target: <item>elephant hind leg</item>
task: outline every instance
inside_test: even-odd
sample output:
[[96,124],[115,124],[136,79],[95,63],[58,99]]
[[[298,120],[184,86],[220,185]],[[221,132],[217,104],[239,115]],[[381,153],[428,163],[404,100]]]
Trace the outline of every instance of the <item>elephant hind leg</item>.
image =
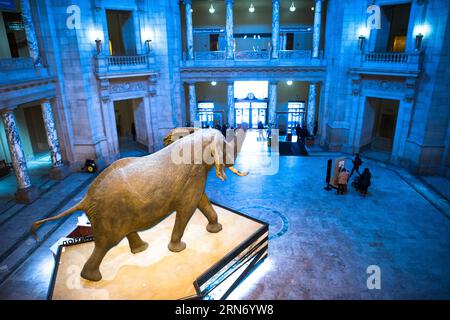
[[182,251],[186,248],[186,244],[183,242],[181,240],[188,222],[194,213],[196,208],[191,209],[187,209],[183,208],[184,209],[178,210],[177,209],[175,223],[170,242],[168,246],[168,249],[173,252],[178,252]]
[[81,272],[81,275],[84,279],[92,281],[100,281],[102,278],[99,268],[102,261],[104,257],[111,247],[109,246],[99,245],[96,243],[93,251],[91,255],[85,264]]
[[131,251],[134,254],[144,251],[148,248],[148,243],[142,240],[136,231],[127,235],[127,239],[128,239]]
[[222,230],[222,226],[218,221],[218,216],[211,204],[205,193],[204,192],[200,200],[198,207],[203,214],[204,214],[208,221],[208,224],[206,228],[208,232],[212,233],[216,233]]

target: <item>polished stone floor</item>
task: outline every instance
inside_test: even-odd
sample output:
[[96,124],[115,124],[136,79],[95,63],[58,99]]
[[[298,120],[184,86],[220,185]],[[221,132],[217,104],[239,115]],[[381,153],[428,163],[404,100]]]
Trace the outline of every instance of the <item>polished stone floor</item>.
[[[269,257],[252,273],[241,284],[229,298],[234,299],[450,299],[450,274],[447,269],[450,258],[450,213],[448,201],[428,188],[422,181],[402,170],[386,164],[363,158],[363,167],[369,167],[372,173],[372,185],[366,198],[349,188],[349,194],[340,197],[333,191],[328,192],[323,189],[325,182],[326,159],[338,157],[342,154],[314,152],[311,157],[279,157],[250,134],[235,167],[251,171],[247,177],[238,177],[229,172],[227,181],[221,182],[211,171],[206,190],[211,200],[268,222],[270,226]],[[80,213],[76,213],[63,222],[49,224],[47,237],[33,249],[25,249],[34,243],[31,237],[24,237],[18,245],[13,238],[8,240],[16,250],[10,250],[5,246],[0,264],[0,299],[45,299],[54,264],[54,260],[50,248],[59,238],[67,234],[74,226]],[[78,183],[81,187],[67,190],[67,199],[58,210],[70,207],[80,199],[87,189],[86,176],[67,177],[67,186]],[[381,271],[381,289],[368,290],[367,285],[367,268],[371,265],[378,265]],[[41,206],[41,211],[51,204],[52,196],[61,200],[62,189],[48,192],[46,203]],[[16,251],[27,253],[23,259],[12,259]],[[18,222],[23,223],[33,210],[30,209]],[[13,218],[3,227],[14,228]],[[9,260],[19,261],[13,266],[8,264]],[[13,232],[9,232],[9,237],[14,237]]]

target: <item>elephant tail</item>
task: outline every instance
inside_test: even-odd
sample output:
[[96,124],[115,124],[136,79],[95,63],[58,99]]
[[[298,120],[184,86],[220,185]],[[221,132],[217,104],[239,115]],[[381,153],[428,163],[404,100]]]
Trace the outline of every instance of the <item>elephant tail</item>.
[[59,219],[70,215],[76,211],[80,210],[84,210],[85,205],[83,204],[86,198],[85,196],[80,202],[68,209],[55,216],[41,220],[37,221],[33,223],[30,229],[30,233],[34,236],[37,241],[38,239],[36,232],[39,227],[43,224],[50,221],[54,221]]

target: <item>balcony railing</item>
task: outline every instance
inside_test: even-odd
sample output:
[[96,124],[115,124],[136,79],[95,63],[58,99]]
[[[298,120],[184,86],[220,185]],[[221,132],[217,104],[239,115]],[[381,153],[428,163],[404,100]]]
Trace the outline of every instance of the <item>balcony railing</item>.
[[109,73],[134,73],[143,71],[147,70],[155,64],[154,57],[151,53],[147,54],[124,56],[97,55],[95,56],[96,64],[96,73],[99,75],[106,75]]
[[11,71],[28,69],[32,69],[35,67],[34,66],[32,58],[20,58],[4,59],[0,59],[0,70],[3,71]]
[[234,52],[232,59],[226,59],[226,51],[200,51],[194,52],[194,60],[188,60],[185,51],[182,58],[184,65],[189,67],[194,66],[231,66],[235,65],[239,66],[247,64],[247,62],[253,65],[262,66],[272,65],[281,66],[279,65],[294,66],[298,65],[307,66],[324,66],[326,63],[323,57],[323,51],[320,51],[318,58],[312,58],[312,50],[280,50],[279,55],[277,59],[274,59],[270,51],[261,51],[248,50],[244,51],[238,51]]
[[224,60],[226,56],[225,53],[225,51],[199,51],[194,53],[194,59],[197,60]]
[[237,60],[269,60],[270,56],[269,51],[255,51],[249,50],[247,51],[238,51],[234,53],[234,59]]
[[280,50],[279,53],[279,58],[282,59],[311,59],[312,55],[312,51],[310,50]]
[[386,69],[394,71],[420,71],[422,64],[422,56],[423,56],[421,51],[415,51],[413,52],[378,52],[362,53],[360,59],[360,66],[364,68]]
[[31,79],[48,76],[47,68],[41,67],[35,67],[32,58],[28,57],[19,57],[21,58],[0,59],[0,84],[13,83],[23,81],[27,81]]
[[109,66],[129,66],[146,65],[148,62],[148,56],[146,55],[136,55],[134,56],[109,56],[107,57]]

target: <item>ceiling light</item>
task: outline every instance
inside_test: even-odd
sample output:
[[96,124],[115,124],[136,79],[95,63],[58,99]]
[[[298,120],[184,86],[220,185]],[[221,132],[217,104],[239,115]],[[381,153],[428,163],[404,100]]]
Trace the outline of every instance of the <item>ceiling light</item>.
[[289,10],[292,12],[294,12],[296,9],[294,2],[292,2],[292,3]]
[[209,9],[209,11],[212,15],[215,11],[215,7],[214,9],[213,5],[212,3]]
[[212,81],[211,84],[212,86],[216,86],[217,82],[216,81]]
[[289,80],[285,83],[290,86],[293,84],[293,81],[291,80]]
[[254,6],[252,2],[249,8],[249,12],[252,13],[255,11],[255,7]]

